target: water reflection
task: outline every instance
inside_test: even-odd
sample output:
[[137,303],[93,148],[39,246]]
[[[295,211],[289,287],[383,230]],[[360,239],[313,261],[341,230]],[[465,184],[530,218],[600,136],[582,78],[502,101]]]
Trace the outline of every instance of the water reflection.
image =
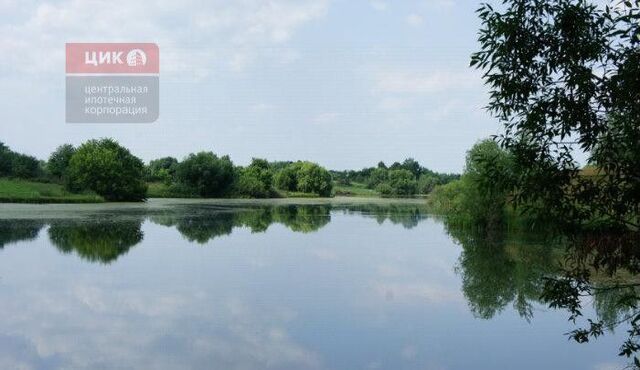
[[332,211],[347,214],[357,214],[373,218],[380,224],[388,220],[393,224],[399,224],[410,230],[426,217],[425,207],[420,204],[314,204],[254,205],[231,206],[202,204],[173,205],[167,209],[100,211],[86,214],[81,217],[64,217],[40,220],[20,219],[0,219],[0,249],[8,244],[36,239],[43,227],[48,226],[48,236],[52,244],[62,253],[69,254],[73,252],[86,261],[108,264],[116,260],[136,245],[143,241],[142,225],[147,220],[154,224],[176,229],[187,241],[205,245],[219,237],[230,235],[235,228],[248,228],[253,233],[264,233],[272,224],[280,224],[297,233],[314,233],[330,223]]
[[[520,316],[528,321],[532,319],[534,305],[541,304],[556,309],[565,309],[570,322],[579,326],[566,334],[572,339],[580,343],[585,343],[598,338],[608,332],[612,334],[617,330],[628,334],[626,341],[622,342],[619,351],[621,356],[632,357],[628,368],[640,368],[640,361],[633,358],[640,349],[640,283],[640,234],[633,232],[594,234],[587,233],[558,235],[548,235],[543,232],[520,232],[453,226],[444,221],[447,231],[462,248],[457,269],[462,278],[462,289],[472,312],[479,318],[490,319],[502,311],[510,304]],[[592,308],[593,315],[584,314]]]
[[[421,204],[336,204],[221,204],[174,204],[158,207],[87,207],[48,213],[43,206],[40,218],[0,220],[0,308],[5,318],[0,324],[0,368],[69,369],[119,368],[189,369],[449,369],[542,368],[591,369],[608,368],[617,364],[611,344],[584,351],[561,336],[566,330],[564,314],[541,310],[540,296],[544,278],[558,273],[553,267],[562,261],[563,249],[525,235],[453,228],[434,219]],[[620,295],[602,292],[594,303],[598,313],[613,320],[626,313],[614,303]],[[6,247],[21,241],[28,247]]]
[[0,219],[0,249],[3,249],[7,245],[22,241],[27,241],[32,240],[38,237],[40,230],[44,227],[45,223],[39,220],[22,219],[14,220],[4,220]]
[[447,229],[452,238],[460,244],[462,248],[457,269],[462,277],[462,289],[473,313],[480,318],[488,319],[500,312],[510,303],[523,318],[529,320],[532,316],[532,304],[540,302],[544,277],[557,271],[557,258],[562,249],[522,234],[511,235],[504,231],[456,227],[449,226]]
[[74,222],[64,221],[54,221],[49,224],[48,235],[51,242],[59,251],[66,254],[74,252],[84,260],[106,264],[113,262],[120,256],[126,253],[134,246],[143,240],[143,234],[141,227],[144,219],[129,219],[125,220],[103,219],[99,218]]

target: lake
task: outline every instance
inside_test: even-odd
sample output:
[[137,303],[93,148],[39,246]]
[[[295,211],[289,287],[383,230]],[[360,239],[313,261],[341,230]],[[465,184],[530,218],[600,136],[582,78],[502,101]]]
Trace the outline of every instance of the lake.
[[[574,328],[563,311],[554,311],[538,301],[541,276],[551,272],[562,251],[536,241],[535,236],[505,235],[487,241],[466,230],[449,230],[438,217],[430,216],[420,200],[397,201],[344,199],[240,201],[151,200],[145,204],[59,205],[0,205],[0,369],[411,369],[428,370],[451,369],[620,369],[625,363],[616,355],[625,333],[608,334],[589,344],[576,344],[563,335]],[[602,303],[588,306],[606,311]]]

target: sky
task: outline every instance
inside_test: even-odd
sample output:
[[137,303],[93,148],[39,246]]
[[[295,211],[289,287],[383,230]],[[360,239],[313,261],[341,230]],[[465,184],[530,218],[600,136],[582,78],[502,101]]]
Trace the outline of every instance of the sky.
[[[229,155],[236,164],[247,164],[253,156],[275,160],[310,160],[332,169],[356,169],[377,164],[381,160],[390,163],[412,157],[425,166],[440,172],[461,172],[466,151],[477,141],[498,132],[501,124],[482,110],[488,99],[479,73],[468,68],[470,54],[478,48],[476,39],[479,22],[475,13],[480,2],[469,0],[248,0],[228,1],[164,0],[151,2],[122,0],[0,0],[0,139],[14,150],[45,159],[61,143],[79,144],[91,138],[112,137],[145,161],[164,156],[182,158],[189,153],[203,150]],[[66,42],[156,42],[160,50],[160,118],[152,124],[65,124],[65,69],[64,50]]]

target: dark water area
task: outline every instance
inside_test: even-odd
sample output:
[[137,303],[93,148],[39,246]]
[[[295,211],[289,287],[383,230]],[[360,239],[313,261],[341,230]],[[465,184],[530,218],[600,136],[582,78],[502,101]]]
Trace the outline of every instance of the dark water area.
[[[442,369],[622,369],[626,362],[616,355],[625,333],[608,333],[593,343],[577,344],[562,334],[574,329],[565,312],[540,303],[541,277],[553,274],[563,249],[539,241],[535,235],[500,235],[489,238],[475,231],[450,229],[437,217],[430,215],[422,201],[337,201],[188,201],[154,200],[142,205],[0,205],[0,369]],[[603,297],[585,303],[585,317],[611,314]]]

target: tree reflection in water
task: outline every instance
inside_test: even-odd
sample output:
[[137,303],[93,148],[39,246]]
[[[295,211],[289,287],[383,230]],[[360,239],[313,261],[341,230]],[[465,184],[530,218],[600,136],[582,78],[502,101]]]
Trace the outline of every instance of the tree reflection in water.
[[198,204],[176,205],[158,210],[114,211],[101,211],[80,217],[72,217],[43,220],[22,219],[0,220],[0,249],[11,243],[36,239],[41,229],[48,225],[48,237],[61,253],[75,253],[86,261],[108,264],[113,262],[143,240],[144,236],[142,226],[145,220],[161,226],[174,227],[186,240],[200,244],[206,244],[219,237],[231,234],[235,228],[248,228],[253,233],[265,232],[272,224],[280,224],[294,232],[309,233],[318,231],[330,222],[332,212],[340,212],[351,215],[355,213],[374,218],[381,223],[388,219],[394,224],[400,224],[407,228],[413,228],[426,214],[422,205],[388,205],[368,204],[346,205],[324,204],[248,205],[228,206]]
[[[480,228],[454,226],[445,220],[445,229],[462,248],[456,268],[462,280],[462,290],[472,313],[479,318],[490,319],[511,305],[525,320],[531,320],[535,303],[567,310],[574,323],[583,313],[583,304],[592,302],[596,317],[588,321],[588,326],[569,333],[574,340],[584,342],[621,326],[628,330],[628,339],[621,348],[621,354],[632,356],[639,348],[640,326],[640,279],[639,233],[612,232],[604,234],[583,234],[559,238],[534,233],[507,231],[492,231]],[[17,242],[37,239],[42,229],[48,226],[47,236],[61,253],[74,253],[86,261],[107,264],[112,263],[144,239],[142,228],[145,221],[174,229],[190,242],[208,245],[217,238],[231,234],[235,228],[245,228],[254,233],[266,232],[272,224],[280,224],[297,233],[311,233],[320,230],[330,222],[333,216],[341,214],[357,214],[380,223],[390,222],[410,230],[427,217],[427,210],[418,204],[313,204],[217,205],[189,204],[147,210],[95,212],[84,216],[46,220],[30,219],[0,220],[0,249]]]
[[99,218],[79,221],[75,220],[62,220],[52,221],[48,230],[48,234],[51,241],[62,253],[69,253],[74,252],[84,260],[106,264],[113,262],[120,256],[126,253],[134,246],[143,240],[143,233],[141,229],[143,218],[119,220]]
[[0,219],[0,249],[3,249],[7,245],[22,241],[26,241],[33,240],[37,238],[41,229],[45,226],[45,221],[27,219],[5,220]]
[[538,240],[532,239],[523,234],[513,235],[498,231],[490,232],[484,229],[474,228],[448,227],[447,232],[463,247],[456,270],[462,276],[462,289],[471,310],[477,317],[488,319],[501,312],[510,302],[518,313],[528,320],[532,317],[532,302],[539,302],[543,287],[543,277],[554,272],[554,260],[560,253],[559,248],[552,248]]
[[620,355],[634,358],[633,367],[640,368],[640,362],[634,356],[640,348],[640,259],[640,234],[636,232],[618,232],[551,235],[538,232],[521,232],[489,231],[484,229],[451,225],[444,221],[448,232],[462,247],[457,270],[462,278],[462,288],[471,310],[477,317],[488,319],[500,312],[509,304],[525,319],[529,320],[533,317],[532,303],[543,303],[553,308],[567,310],[569,321],[575,325],[584,314],[586,304],[592,302],[596,317],[586,317],[587,326],[578,328],[568,333],[570,338],[580,343],[584,343],[621,327],[627,330],[628,338],[621,346]]

